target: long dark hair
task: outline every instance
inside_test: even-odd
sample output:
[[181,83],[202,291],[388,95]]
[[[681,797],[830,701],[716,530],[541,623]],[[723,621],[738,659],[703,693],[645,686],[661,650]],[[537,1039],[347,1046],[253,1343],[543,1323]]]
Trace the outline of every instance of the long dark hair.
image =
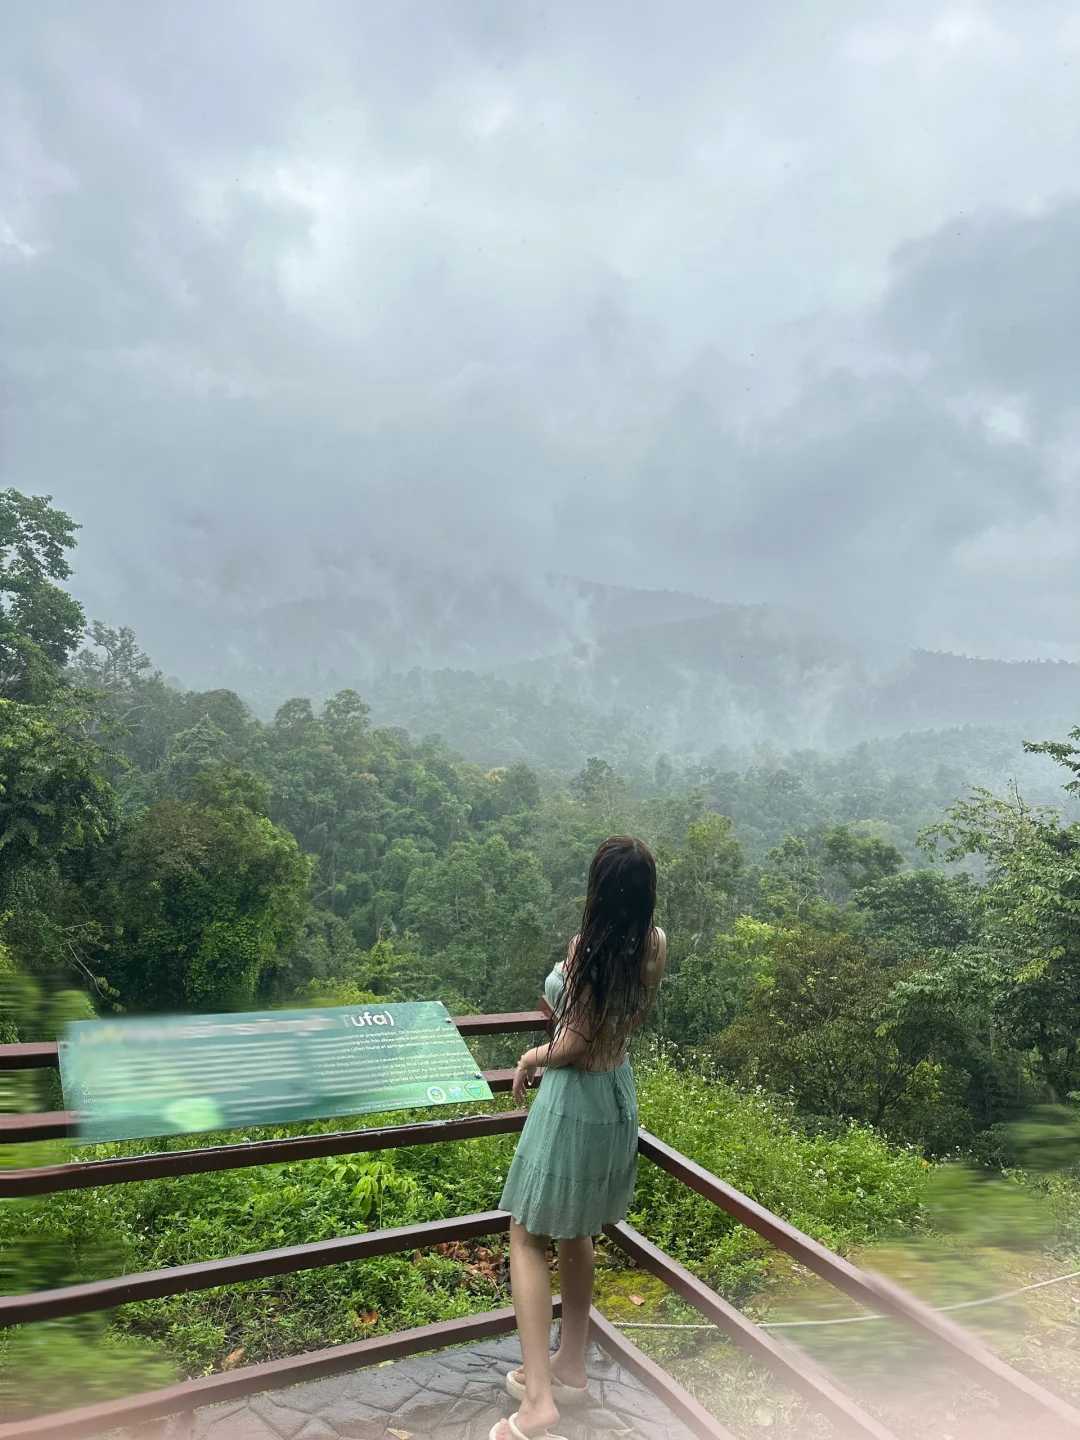
[[552,1023],[556,1027],[570,1016],[588,1041],[590,1061],[615,1036],[623,1039],[649,999],[642,975],[645,950],[652,940],[656,890],[656,860],[643,842],[633,837],[610,837],[599,846],[590,866],[586,901],[577,940],[566,966],[566,982]]

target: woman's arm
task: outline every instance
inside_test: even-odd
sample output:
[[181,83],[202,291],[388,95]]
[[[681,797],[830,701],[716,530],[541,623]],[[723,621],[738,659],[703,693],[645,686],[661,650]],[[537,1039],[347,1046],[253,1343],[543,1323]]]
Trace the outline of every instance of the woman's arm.
[[560,1068],[575,1065],[588,1055],[587,1037],[564,1025],[552,1042],[534,1047],[524,1052],[517,1063],[512,1086],[513,1097],[519,1103],[523,1100],[526,1088],[532,1081],[534,1071],[538,1068]]
[[531,1070],[538,1068],[558,1068],[573,1065],[588,1055],[588,1045],[586,1037],[579,1032],[564,1025],[553,1041],[534,1047],[523,1054],[518,1062],[519,1067]]

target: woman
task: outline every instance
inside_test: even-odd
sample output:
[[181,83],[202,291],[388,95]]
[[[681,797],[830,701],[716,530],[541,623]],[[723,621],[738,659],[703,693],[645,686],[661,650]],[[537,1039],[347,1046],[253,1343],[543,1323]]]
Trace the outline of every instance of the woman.
[[[587,1399],[585,1360],[593,1282],[593,1237],[607,1224],[625,1219],[637,1175],[637,1098],[626,1049],[629,1036],[643,1022],[663,975],[667,938],[653,923],[656,882],[655,862],[647,847],[636,838],[612,837],[601,844],[591,864],[583,919],[565,958],[545,979],[545,996],[552,1010],[552,1041],[524,1052],[516,1069],[512,1093],[520,1103],[537,1067],[545,1071],[537,1098],[531,1108],[499,1203],[511,1216],[511,1281],[524,1365],[506,1377],[507,1391],[521,1402],[517,1413],[493,1427],[488,1440],[559,1440],[549,1434],[559,1415],[559,1405]],[[552,1310],[547,1252],[550,1240],[558,1241],[562,1310],[561,1339],[555,1356],[548,1355]]]

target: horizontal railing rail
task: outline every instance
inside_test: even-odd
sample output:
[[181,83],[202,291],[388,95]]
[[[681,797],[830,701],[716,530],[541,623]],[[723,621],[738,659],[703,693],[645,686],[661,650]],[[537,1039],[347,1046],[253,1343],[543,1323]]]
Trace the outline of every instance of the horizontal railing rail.
[[[0,1440],[78,1440],[163,1417],[349,1371],[465,1342],[509,1333],[516,1328],[516,1316],[511,1306],[473,1316],[438,1322],[319,1351],[265,1362],[182,1382],[150,1392],[0,1425]],[[558,1316],[561,1300],[555,1297],[552,1310]]]
[[[0,1145],[25,1145],[43,1140],[79,1139],[79,1118],[69,1110],[31,1110],[21,1115],[0,1115]],[[525,1009],[490,1015],[453,1015],[454,1024],[460,1035],[508,1035],[523,1031],[541,1030],[547,1023],[547,1013],[542,1009]],[[17,1045],[0,1045],[0,1070],[36,1070],[59,1066],[59,1047],[54,1040],[48,1043]],[[484,1078],[495,1092],[503,1092],[513,1085],[514,1070],[484,1070]],[[0,1195],[13,1193],[0,1188]]]
[[58,1064],[58,1047],[56,1042],[39,1042],[20,1044],[8,1044],[0,1046],[0,1070],[21,1070],[45,1068],[56,1068]]
[[150,1153],[131,1156],[0,1170],[0,1198],[14,1198],[272,1164],[292,1163],[333,1156],[477,1138],[521,1131],[527,1113],[524,1109],[391,1126],[385,1126]]
[[403,1250],[430,1248],[440,1244],[507,1232],[511,1218],[499,1210],[469,1215],[362,1233],[294,1246],[120,1276],[21,1295],[0,1296],[0,1328],[94,1312],[136,1302],[199,1291],[225,1285],[362,1260]]
[[[0,1144],[16,1144],[65,1139],[79,1140],[78,1115],[69,1111],[42,1111],[17,1114],[0,1114]],[[511,1090],[514,1070],[501,1068],[484,1071],[484,1076],[493,1092],[501,1093]],[[273,1123],[269,1121],[265,1128],[273,1128]],[[248,1128],[262,1128],[254,1125]]]

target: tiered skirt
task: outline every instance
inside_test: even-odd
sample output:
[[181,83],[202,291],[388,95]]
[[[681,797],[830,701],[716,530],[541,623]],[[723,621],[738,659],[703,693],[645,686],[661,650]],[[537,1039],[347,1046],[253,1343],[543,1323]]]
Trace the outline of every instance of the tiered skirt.
[[632,1200],[636,1176],[638,1132],[637,1096],[629,1060],[613,1070],[591,1072],[564,1066],[546,1071],[528,1114],[501,1196],[500,1207],[532,1234],[558,1239],[598,1235],[605,1225],[624,1220]]

